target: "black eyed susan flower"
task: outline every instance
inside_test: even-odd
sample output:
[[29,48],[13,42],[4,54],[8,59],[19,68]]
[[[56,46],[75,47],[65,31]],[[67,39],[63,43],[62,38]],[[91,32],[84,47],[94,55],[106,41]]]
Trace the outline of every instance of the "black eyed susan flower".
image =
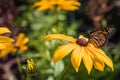
[[78,9],[80,5],[80,2],[77,0],[41,0],[39,1],[34,3],[33,7],[38,7],[37,10],[40,11],[50,9],[64,10],[68,10],[73,11]]
[[71,53],[71,62],[73,66],[76,71],[77,73],[78,71],[82,60],[88,72],[89,75],[91,71],[93,67],[94,67],[100,71],[104,71],[105,64],[109,66],[112,70],[113,72],[114,68],[113,70],[113,64],[109,57],[107,57],[103,50],[102,50],[99,48],[94,47],[94,45],[90,43],[88,43],[88,38],[86,38],[82,35],[80,35],[78,39],[76,39],[72,37],[63,35],[64,34],[52,34],[45,36],[45,39],[48,40],[56,40],[69,41],[69,43],[59,47],[56,49],[53,55],[53,59],[54,63],[55,63],[60,60],[66,56],[70,53]]

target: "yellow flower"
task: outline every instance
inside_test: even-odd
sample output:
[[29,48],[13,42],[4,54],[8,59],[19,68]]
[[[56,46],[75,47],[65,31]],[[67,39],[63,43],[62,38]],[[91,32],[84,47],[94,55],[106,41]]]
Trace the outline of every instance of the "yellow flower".
[[73,11],[78,9],[80,5],[79,1],[77,0],[41,0],[39,1],[34,3],[33,7],[38,7],[37,10],[40,11],[50,9],[64,10],[68,10]]
[[[0,36],[0,49],[5,49],[7,45],[11,44],[14,40],[8,37],[4,36]],[[4,27],[0,27],[0,34],[9,33],[11,33],[9,29]]]
[[24,45],[29,41],[29,38],[25,37],[26,36],[22,33],[21,32],[18,36],[17,40],[15,41],[17,42],[11,43],[10,43],[4,46],[4,49],[1,49],[0,55],[0,59],[1,58],[9,54],[10,53],[16,53],[18,51],[23,52],[28,49],[28,47]]
[[90,43],[88,43],[88,38],[83,37],[85,36],[80,35],[78,39],[76,39],[72,37],[63,35],[64,34],[52,34],[45,36],[45,39],[48,40],[56,40],[56,39],[64,41],[69,41],[69,44],[66,44],[57,48],[53,55],[53,59],[54,63],[55,63],[63,58],[70,53],[72,53],[71,58],[71,62],[77,73],[80,66],[82,60],[88,72],[89,75],[91,71],[93,67],[93,66],[97,69],[101,71],[104,71],[105,64],[109,66],[112,70],[113,72],[114,68],[113,70],[113,64],[111,60],[110,61],[109,57],[107,57],[103,50],[102,50],[99,48],[94,47],[94,45]]
[[28,60],[27,61],[27,72],[32,73],[32,74],[36,72],[36,65],[32,59]]
[[26,36],[22,33],[21,32],[18,36],[17,40],[16,41],[15,47],[19,48],[19,51],[22,52],[28,49],[28,47],[24,44],[28,43],[29,39],[28,37],[24,37]]

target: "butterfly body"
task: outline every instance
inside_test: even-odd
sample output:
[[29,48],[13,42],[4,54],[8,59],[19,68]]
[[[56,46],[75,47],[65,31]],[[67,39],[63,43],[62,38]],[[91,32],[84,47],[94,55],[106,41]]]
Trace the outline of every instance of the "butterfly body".
[[96,47],[100,47],[104,45],[106,45],[104,44],[108,41],[107,40],[111,34],[115,31],[115,28],[111,28],[107,27],[108,28],[100,28],[90,33],[90,42]]

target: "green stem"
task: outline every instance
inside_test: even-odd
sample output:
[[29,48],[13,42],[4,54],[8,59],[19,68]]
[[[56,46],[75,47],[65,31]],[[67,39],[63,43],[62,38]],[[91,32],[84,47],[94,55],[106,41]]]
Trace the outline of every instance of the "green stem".
[[27,76],[26,80],[32,80],[30,74],[27,73]]
[[17,54],[17,63],[18,69],[20,73],[21,79],[24,80],[24,76],[22,74],[22,68],[19,56]]
[[70,64],[68,64],[63,72],[61,77],[60,80],[64,80],[65,78],[65,76],[70,66]]
[[53,14],[55,15],[55,24],[54,22],[55,27],[54,27],[57,31],[58,33],[59,31],[59,27],[58,29],[59,25],[59,12],[56,10],[55,9]]
[[59,20],[59,16],[57,15],[59,15],[58,11],[55,12],[56,22],[56,26],[58,26]]

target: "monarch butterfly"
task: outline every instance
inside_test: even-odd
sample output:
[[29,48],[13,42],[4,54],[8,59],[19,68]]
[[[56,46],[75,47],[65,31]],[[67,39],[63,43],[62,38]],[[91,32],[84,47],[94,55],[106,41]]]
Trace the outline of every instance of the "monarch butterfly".
[[108,27],[106,28],[100,28],[90,33],[90,42],[96,47],[100,47],[104,45],[105,45],[106,42],[109,37],[115,30],[115,28],[112,28]]

